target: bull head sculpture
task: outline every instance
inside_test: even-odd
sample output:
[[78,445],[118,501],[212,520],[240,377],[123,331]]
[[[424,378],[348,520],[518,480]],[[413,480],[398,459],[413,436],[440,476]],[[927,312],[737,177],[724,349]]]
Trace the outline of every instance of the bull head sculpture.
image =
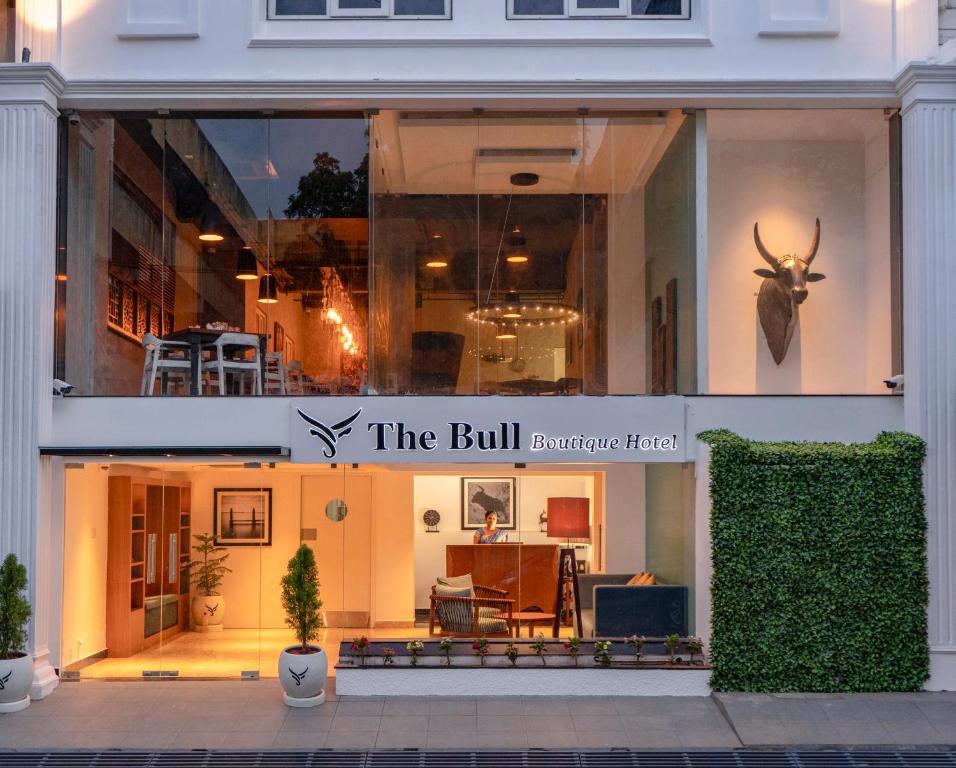
[[817,252],[820,240],[820,222],[817,218],[812,242],[804,258],[789,254],[779,258],[772,255],[762,242],[757,222],[754,226],[754,239],[758,251],[772,269],[761,268],[754,270],[755,274],[763,278],[757,301],[758,316],[773,358],[779,366],[786,354],[799,318],[799,307],[808,296],[808,284],[825,279],[825,275],[809,271]]

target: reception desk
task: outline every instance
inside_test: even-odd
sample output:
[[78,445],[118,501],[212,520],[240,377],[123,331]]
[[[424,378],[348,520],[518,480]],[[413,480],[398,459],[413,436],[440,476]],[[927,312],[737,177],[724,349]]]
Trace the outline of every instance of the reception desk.
[[516,544],[467,545],[447,545],[446,550],[446,576],[472,575],[473,583],[508,591],[508,597],[515,600],[515,610],[520,612],[536,608],[553,614],[557,595],[559,548],[555,545]]

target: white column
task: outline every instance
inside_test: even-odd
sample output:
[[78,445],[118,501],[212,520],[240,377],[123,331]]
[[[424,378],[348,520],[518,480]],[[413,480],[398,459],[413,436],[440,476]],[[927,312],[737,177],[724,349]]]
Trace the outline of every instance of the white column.
[[61,21],[61,0],[16,0],[16,18],[15,61],[20,62],[23,49],[30,48],[30,62],[59,64],[59,29]]
[[30,643],[35,662],[33,698],[42,698],[55,688],[57,679],[49,660],[50,607],[56,603],[50,565],[59,555],[51,551],[51,460],[39,458],[38,446],[51,435],[56,208],[57,114],[55,100],[63,82],[49,66],[11,65],[0,68],[0,233],[0,371],[0,556],[13,551],[28,568],[34,616],[30,626]]
[[956,66],[910,65],[897,80],[903,100],[903,272],[905,407],[905,428],[926,440],[928,450],[924,478],[929,536],[928,556],[930,585],[929,634],[931,653],[931,689],[956,689],[956,118]]

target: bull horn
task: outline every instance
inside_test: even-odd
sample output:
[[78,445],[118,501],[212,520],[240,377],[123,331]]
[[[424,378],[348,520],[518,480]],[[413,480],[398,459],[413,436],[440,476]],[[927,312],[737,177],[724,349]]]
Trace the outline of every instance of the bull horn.
[[806,257],[804,261],[808,267],[809,267],[816,255],[818,250],[820,239],[820,221],[818,217],[816,220],[815,227],[814,236]]
[[754,230],[754,238],[757,249],[761,255],[774,269],[778,268],[779,264],[778,260],[773,256],[763,244],[759,234],[758,223],[755,221]]

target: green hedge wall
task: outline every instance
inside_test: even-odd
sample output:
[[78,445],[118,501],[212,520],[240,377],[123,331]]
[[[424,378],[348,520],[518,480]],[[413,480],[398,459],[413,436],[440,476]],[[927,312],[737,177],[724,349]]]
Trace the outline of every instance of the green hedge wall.
[[926,526],[922,488],[923,441],[905,433],[883,433],[871,444],[767,443],[748,441],[726,430],[704,432],[698,437],[711,446],[712,626],[712,688],[724,691],[785,692],[909,691],[919,689],[928,676]]

